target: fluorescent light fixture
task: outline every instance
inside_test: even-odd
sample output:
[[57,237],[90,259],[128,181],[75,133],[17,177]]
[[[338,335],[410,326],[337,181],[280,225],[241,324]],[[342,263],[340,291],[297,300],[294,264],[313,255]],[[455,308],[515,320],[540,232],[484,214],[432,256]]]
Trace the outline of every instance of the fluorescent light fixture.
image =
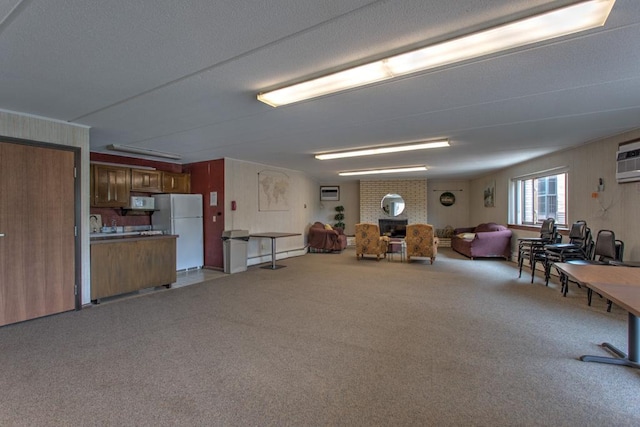
[[349,69],[279,89],[259,94],[256,99],[274,107],[280,106],[381,81],[395,77],[439,67],[579,32],[604,25],[616,0],[588,0],[475,33]]
[[315,159],[324,160],[363,156],[383,154],[409,151],[445,147],[449,146],[448,140],[441,140],[437,141],[433,141],[416,143],[402,145],[386,146],[382,147],[349,151],[340,152],[326,153],[315,155]]
[[356,171],[340,172],[339,175],[342,176],[368,175],[375,174],[400,173],[421,171],[425,171],[428,169],[424,166],[417,166],[413,167],[408,167],[396,168],[382,169],[368,170]]
[[156,157],[172,159],[178,160],[181,159],[181,156],[177,154],[147,149],[140,148],[117,144],[111,144],[106,147],[108,150],[138,154]]

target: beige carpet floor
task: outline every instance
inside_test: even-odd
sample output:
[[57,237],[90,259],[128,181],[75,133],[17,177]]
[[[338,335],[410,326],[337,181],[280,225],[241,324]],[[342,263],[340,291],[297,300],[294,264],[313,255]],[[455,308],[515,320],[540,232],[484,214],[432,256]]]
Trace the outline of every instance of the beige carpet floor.
[[593,307],[586,306],[586,291],[572,286],[566,299],[561,296],[557,280],[545,287],[540,276],[530,285],[528,273],[518,280],[515,264],[498,260],[470,260],[443,248],[434,263],[365,260],[357,261],[352,248],[340,254],[310,254],[277,262],[288,267],[273,271],[250,266],[249,271],[175,289],[141,293],[75,312],[70,312],[0,328],[0,425],[5,426],[433,426],[640,426],[640,370],[578,361],[580,354],[608,354],[598,345],[606,340],[626,350],[626,313],[616,306],[607,314],[605,301],[595,297]]

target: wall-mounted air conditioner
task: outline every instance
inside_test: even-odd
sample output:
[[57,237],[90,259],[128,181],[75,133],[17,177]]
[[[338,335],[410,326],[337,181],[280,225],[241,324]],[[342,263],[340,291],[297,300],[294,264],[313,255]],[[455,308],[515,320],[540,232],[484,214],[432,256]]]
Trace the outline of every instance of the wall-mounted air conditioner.
[[634,142],[622,144],[618,147],[617,155],[616,178],[618,183],[630,182],[635,181],[640,181],[640,141]]

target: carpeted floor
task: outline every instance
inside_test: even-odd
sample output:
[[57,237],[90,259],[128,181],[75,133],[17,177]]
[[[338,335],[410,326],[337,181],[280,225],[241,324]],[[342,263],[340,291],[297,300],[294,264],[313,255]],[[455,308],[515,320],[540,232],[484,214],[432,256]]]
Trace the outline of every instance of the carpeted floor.
[[295,426],[337,425],[356,426],[542,426],[640,425],[640,370],[578,361],[580,354],[607,354],[598,344],[606,340],[626,350],[626,313],[617,307],[607,314],[605,302],[596,297],[592,307],[586,306],[586,292],[572,285],[568,298],[562,298],[556,281],[546,288],[540,276],[530,285],[528,273],[519,281],[514,263],[495,260],[470,260],[442,248],[435,263],[363,260],[357,262],[352,248],[340,254],[311,254],[278,262],[288,267],[273,271],[251,266],[248,271],[176,289],[148,292],[97,306],[0,328],[0,426],[120,425]]

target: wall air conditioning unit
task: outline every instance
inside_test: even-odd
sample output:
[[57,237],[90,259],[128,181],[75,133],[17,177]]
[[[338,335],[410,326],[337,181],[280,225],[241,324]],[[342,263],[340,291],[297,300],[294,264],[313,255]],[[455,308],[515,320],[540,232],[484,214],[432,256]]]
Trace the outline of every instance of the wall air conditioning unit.
[[640,181],[640,141],[637,140],[629,143],[622,144],[618,147],[617,156],[616,177],[617,183]]

